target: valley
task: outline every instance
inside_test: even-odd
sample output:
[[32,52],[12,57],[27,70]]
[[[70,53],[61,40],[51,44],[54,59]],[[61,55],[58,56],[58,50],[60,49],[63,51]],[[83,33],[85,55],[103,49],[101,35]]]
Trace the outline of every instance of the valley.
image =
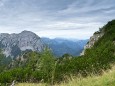
[[[74,86],[74,83],[79,83],[78,85],[79,86],[83,81],[83,86],[84,86],[84,84],[87,84],[87,86],[91,86],[87,83],[87,80],[91,80],[92,81],[96,79],[97,76],[99,78],[99,82],[101,79],[103,85],[107,86],[103,81],[104,78],[102,77],[106,77],[108,81],[109,80],[107,84],[112,84],[111,86],[114,84],[109,77],[109,73],[111,77],[111,72],[108,72],[109,71],[113,71],[112,74],[113,75],[114,75],[114,70],[112,69],[115,61],[115,55],[114,57],[115,47],[114,43],[115,33],[115,29],[114,31],[115,25],[115,20],[111,20],[113,21],[110,21],[97,32],[96,33],[95,32],[93,37],[98,34],[103,33],[103,34],[101,37],[95,36],[98,37],[98,40],[94,41],[95,39],[91,37],[89,41],[86,46],[88,45],[92,45],[93,46],[86,48],[85,46],[84,49],[84,55],[78,56],[73,56],[68,54],[64,54],[62,57],[58,58],[56,58],[48,47],[44,47],[43,51],[39,52],[40,51],[36,51],[40,49],[37,48],[34,49],[38,49],[35,51],[27,47],[31,45],[29,41],[29,40],[21,42],[28,45],[26,47],[27,51],[26,51],[21,52],[24,54],[20,54],[20,56],[14,58],[9,56],[10,57],[6,57],[2,52],[6,48],[5,47],[12,43],[8,42],[6,42],[6,39],[3,39],[1,42],[4,46],[1,47],[0,56],[0,81],[1,85],[7,85],[11,83],[15,80],[19,83],[25,82],[32,83],[44,83],[53,85],[53,84],[57,85],[56,84],[62,83],[62,85],[62,86],[65,85],[71,86],[72,82]],[[63,83],[63,82],[67,80],[69,79],[71,80],[67,81],[69,83]],[[32,38],[34,37],[29,36],[30,34],[28,36],[28,37]],[[37,42],[33,41],[32,44]],[[82,79],[79,81],[80,76]],[[4,44],[2,43],[8,43],[9,44]],[[92,84],[99,85],[95,83],[94,83]],[[106,73],[103,71],[108,71],[106,72]],[[26,34],[28,34],[27,31]],[[4,35],[0,36],[3,37],[3,36]],[[3,49],[2,51],[2,47],[3,47]],[[71,77],[72,75],[73,77],[73,78]],[[75,78],[79,77],[78,78],[78,79]],[[42,41],[40,44],[41,45]],[[17,45],[19,44],[14,44]],[[41,47],[39,47],[40,48],[41,50]],[[101,85],[100,83],[99,86]],[[93,45],[92,43],[93,41]]]
[[0,86],[115,86],[115,0],[0,0]]

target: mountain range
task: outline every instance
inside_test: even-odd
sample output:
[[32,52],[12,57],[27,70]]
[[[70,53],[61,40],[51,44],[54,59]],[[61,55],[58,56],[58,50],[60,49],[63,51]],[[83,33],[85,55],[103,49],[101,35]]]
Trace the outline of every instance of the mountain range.
[[[4,57],[0,49],[0,83],[4,85],[1,86],[7,86],[3,83],[10,83],[15,80],[19,82],[20,83],[22,82],[27,83],[25,82],[32,83],[37,83],[42,81],[42,80],[49,85],[51,83],[60,82],[67,79],[68,80],[65,76],[71,78],[70,74],[71,75],[84,77],[88,77],[93,74],[93,76],[102,76],[102,74],[106,71],[108,72],[112,68],[114,68],[115,62],[115,20],[111,20],[113,21],[110,21],[91,36],[89,40],[83,50],[82,55],[78,56],[73,56],[66,54],[61,57],[63,58],[57,58],[54,56],[52,54],[49,50],[49,49],[46,48],[46,51],[44,51],[41,53],[33,52],[29,52],[25,53],[21,56],[18,58],[14,59],[10,58],[10,59]],[[31,32],[25,31],[24,31],[20,33],[15,35],[16,36],[11,37],[12,34],[8,34],[8,36],[1,36],[2,41],[1,39],[2,50],[6,49],[6,51],[8,46],[10,50],[16,50],[11,47],[12,44],[12,46],[16,45],[22,51],[20,52],[30,49],[29,50],[41,52],[44,47],[44,44],[45,42],[47,46],[51,41],[51,43],[54,42],[57,46],[58,42],[59,44],[63,44],[63,46],[69,44],[71,47],[71,42],[67,42],[69,41],[66,39],[58,39],[60,38],[53,39],[44,38],[44,39]],[[110,80],[110,82],[108,82],[108,86],[112,86],[111,82],[115,82]],[[31,44],[37,45],[41,46],[39,47],[37,46],[37,48]],[[21,45],[22,45],[23,42],[24,46],[22,47],[18,46]],[[55,49],[59,50],[59,47],[55,48]],[[52,81],[52,77],[54,77],[53,82]],[[19,38],[25,40],[19,40]],[[15,41],[13,42],[11,41],[15,39]],[[30,43],[30,38],[31,40],[32,43]],[[25,33],[26,35],[28,37],[25,37]],[[33,34],[35,36],[30,36]],[[106,84],[105,82],[104,80],[104,84]],[[25,39],[28,39],[28,41],[26,40]],[[74,48],[76,45],[75,43]],[[45,41],[47,39],[46,43]],[[42,43],[41,44],[41,45],[38,44]],[[21,38],[20,36],[21,33]],[[79,44],[82,42],[78,43]],[[51,47],[50,45],[49,48]],[[102,86],[104,85],[99,85]]]
[[80,54],[82,51],[88,40],[78,40],[58,38],[53,39],[45,38],[41,38],[37,35],[34,33],[30,31],[26,31],[26,30],[18,34],[14,33],[13,34],[3,33],[0,34],[0,48],[2,49],[3,53],[6,57],[10,56],[11,57],[16,57],[22,54],[22,52],[30,50],[33,51],[41,52],[45,47],[45,45],[49,47],[54,55],[57,56],[61,56],[65,54],[69,54],[75,56],[81,55]]
[[41,38],[44,44],[46,44],[52,51],[55,56],[61,56],[65,54],[69,54],[75,56],[79,56],[82,51],[83,51],[84,47],[88,41],[89,40],[74,40],[76,39],[72,40],[74,39],[70,40],[72,39],[57,38],[53,39],[45,38]]

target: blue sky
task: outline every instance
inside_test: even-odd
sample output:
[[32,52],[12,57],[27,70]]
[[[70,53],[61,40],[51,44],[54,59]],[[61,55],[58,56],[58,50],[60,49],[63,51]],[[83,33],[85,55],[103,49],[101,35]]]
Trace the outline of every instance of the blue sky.
[[92,34],[109,21],[113,19],[115,19],[115,0],[0,0],[0,33],[19,33],[24,30],[27,30],[32,31],[39,35],[41,37],[48,37],[52,38],[59,37],[65,38],[84,39],[88,39]]

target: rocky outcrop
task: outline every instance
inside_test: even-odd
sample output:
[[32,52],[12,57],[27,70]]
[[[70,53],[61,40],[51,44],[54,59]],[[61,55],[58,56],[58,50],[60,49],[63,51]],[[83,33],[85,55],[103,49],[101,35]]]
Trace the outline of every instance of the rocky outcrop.
[[85,50],[89,48],[94,47],[92,46],[96,43],[95,42],[99,40],[99,38],[100,38],[105,34],[102,32],[95,32],[92,37],[91,36],[87,44],[86,45],[85,47],[84,45],[84,49],[80,55],[81,55],[81,56],[85,54]]
[[3,51],[3,54],[7,55],[6,56],[6,57],[10,56],[13,57],[17,56],[23,51],[30,50],[40,52],[43,50],[43,45],[39,36],[38,37],[35,33],[28,31],[24,31],[18,34],[14,34],[16,33],[12,34],[2,33],[0,35],[0,47]]

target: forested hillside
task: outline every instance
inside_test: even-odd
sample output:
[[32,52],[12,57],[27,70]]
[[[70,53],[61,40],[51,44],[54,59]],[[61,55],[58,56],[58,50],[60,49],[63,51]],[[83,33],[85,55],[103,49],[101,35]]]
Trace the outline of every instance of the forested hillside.
[[74,57],[68,54],[63,55],[62,58],[55,58],[52,53],[47,47],[44,51],[44,52],[39,53],[35,52],[28,52],[24,54],[21,58],[15,59],[10,59],[13,61],[9,61],[8,59],[8,64],[4,63],[4,59],[6,59],[0,52],[0,70],[0,83],[10,83],[14,80],[18,81],[19,82],[35,82],[33,83],[40,82],[44,82],[48,83],[53,84],[56,82],[58,83],[62,81],[68,79],[66,78],[72,75],[78,76],[79,74],[83,76],[84,77],[86,77],[91,74],[99,75],[103,73],[102,71],[105,70],[110,69],[112,64],[115,62],[115,20],[113,20],[109,22],[104,26],[97,32],[94,34],[99,33],[104,33],[104,34],[99,40],[95,42],[93,47],[90,48],[85,50],[84,56]]

